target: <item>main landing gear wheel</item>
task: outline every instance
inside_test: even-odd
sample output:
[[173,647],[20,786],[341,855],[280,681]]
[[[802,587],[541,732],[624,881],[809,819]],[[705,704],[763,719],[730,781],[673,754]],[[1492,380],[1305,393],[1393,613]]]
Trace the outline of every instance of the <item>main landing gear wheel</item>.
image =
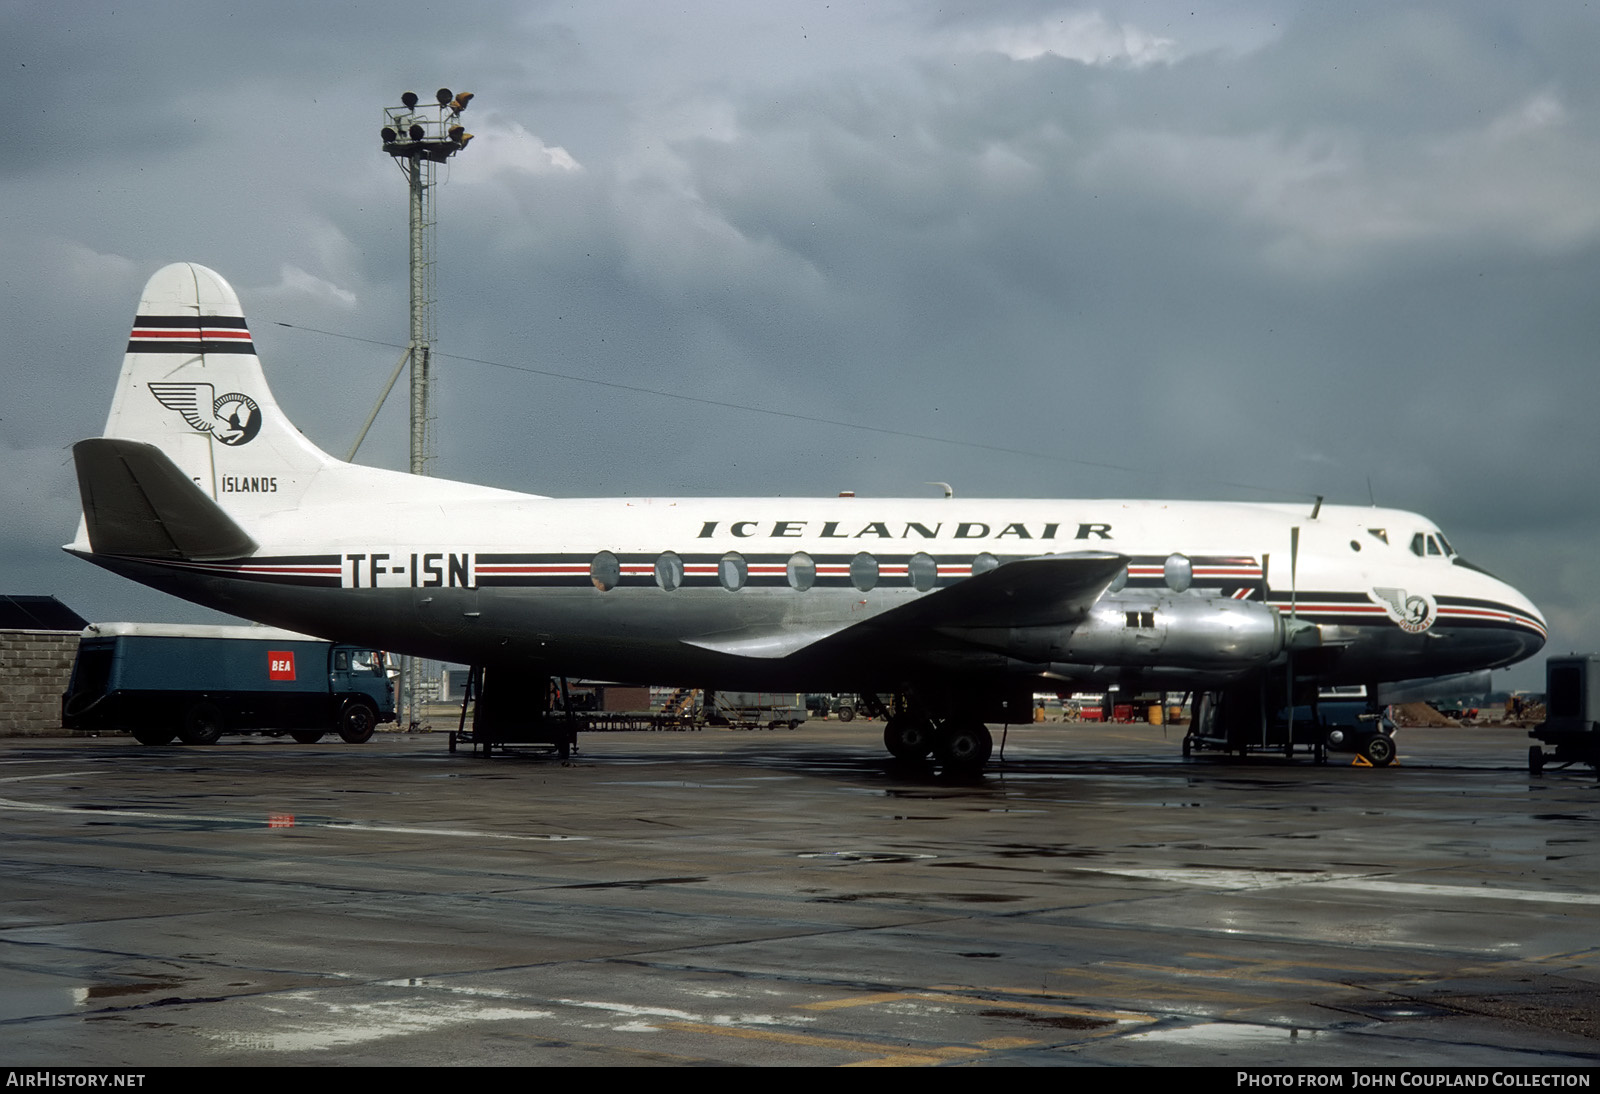
[[1539,745],[1529,747],[1528,760],[1528,769],[1530,774],[1537,775],[1541,774],[1545,763],[1545,755]]
[[313,744],[318,742],[324,735],[324,731],[290,731],[290,735],[293,740],[301,744]]
[[366,743],[374,734],[377,723],[377,712],[371,705],[362,701],[353,701],[345,707],[340,716],[338,735],[347,743],[354,744]]
[[910,761],[924,759],[933,749],[933,727],[927,719],[905,714],[898,714],[889,718],[884,728],[884,743],[887,750],[897,759]]
[[224,724],[221,712],[213,703],[201,702],[191,707],[186,715],[184,726],[180,733],[181,740],[188,745],[213,745],[219,740],[224,728]]
[[943,726],[934,743],[935,756],[947,771],[970,772],[980,772],[992,754],[993,743],[991,734],[984,723],[976,721],[961,721],[952,719]]
[[1362,753],[1373,766],[1387,766],[1395,760],[1396,749],[1392,738],[1381,732],[1371,737],[1362,747]]

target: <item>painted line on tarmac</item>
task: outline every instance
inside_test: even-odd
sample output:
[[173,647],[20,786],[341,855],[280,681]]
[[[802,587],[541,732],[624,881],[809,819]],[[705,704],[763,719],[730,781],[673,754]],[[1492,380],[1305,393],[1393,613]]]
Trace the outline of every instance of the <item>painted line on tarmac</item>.
[[0,783],[8,783],[39,779],[81,776],[88,776],[96,773],[87,771],[79,772],[55,772],[31,775],[8,776],[0,779]]
[[1600,894],[1593,894],[1476,886],[1463,886],[1397,882],[1358,878],[1351,878],[1322,883],[1336,888],[1405,895],[1440,896],[1456,898],[1466,897],[1546,903],[1600,905]]
[[1274,871],[1220,868],[1102,868],[1087,869],[1081,872],[1121,876],[1222,890],[1259,890],[1315,885],[1323,888],[1402,895],[1457,898],[1497,899],[1541,903],[1600,905],[1600,894],[1396,881],[1352,874],[1337,874],[1319,871],[1294,874]]
[[119,817],[132,819],[282,828],[318,828],[330,830],[532,842],[587,841],[592,837],[568,835],[523,835],[473,830],[384,825],[348,821],[303,819],[286,814],[270,814],[262,818],[234,816],[188,814],[133,810],[123,810],[37,804],[0,798],[0,810],[69,815],[94,818]]

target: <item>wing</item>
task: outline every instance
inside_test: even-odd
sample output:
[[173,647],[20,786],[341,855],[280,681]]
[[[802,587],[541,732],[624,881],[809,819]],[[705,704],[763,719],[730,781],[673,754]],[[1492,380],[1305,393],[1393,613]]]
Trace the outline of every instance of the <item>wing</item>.
[[856,623],[777,625],[764,625],[684,639],[685,644],[730,655],[766,659],[780,658],[824,643],[892,640],[895,635],[921,635],[964,628],[1064,625],[1080,621],[1128,561],[1126,556],[1104,552],[1082,552],[1017,560]]
[[179,413],[189,425],[201,432],[211,432],[214,425],[214,392],[211,384],[197,383],[152,382],[147,385],[153,396],[163,405]]

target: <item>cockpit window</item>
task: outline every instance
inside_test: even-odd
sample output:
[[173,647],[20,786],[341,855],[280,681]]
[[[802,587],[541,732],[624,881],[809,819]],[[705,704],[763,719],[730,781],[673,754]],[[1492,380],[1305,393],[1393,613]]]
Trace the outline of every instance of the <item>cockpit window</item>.
[[1437,532],[1426,533],[1418,532],[1411,538],[1410,551],[1419,557],[1437,558],[1442,557],[1455,557],[1455,552],[1443,535]]
[[1386,529],[1380,528],[1369,528],[1367,530],[1370,535],[1386,544],[1389,542]]

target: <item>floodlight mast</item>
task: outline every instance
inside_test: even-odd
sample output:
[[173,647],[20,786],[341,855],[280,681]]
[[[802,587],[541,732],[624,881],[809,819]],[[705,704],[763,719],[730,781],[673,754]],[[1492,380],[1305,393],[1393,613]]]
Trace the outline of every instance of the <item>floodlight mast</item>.
[[402,95],[402,106],[385,108],[385,124],[381,131],[383,151],[392,156],[407,179],[409,192],[409,304],[410,334],[408,346],[411,367],[410,472],[425,475],[427,461],[431,458],[429,368],[433,330],[435,217],[433,203],[435,167],[463,149],[472,138],[459,122],[460,115],[474,96],[469,92],[454,94],[446,87],[437,91],[435,104],[420,105],[416,94],[408,91]]
[[[430,427],[431,345],[433,330],[435,221],[433,203],[436,167],[464,148],[473,138],[459,122],[460,115],[474,96],[469,92],[454,94],[447,88],[437,90],[435,104],[421,105],[415,92],[404,92],[401,107],[385,107],[385,123],[380,132],[383,152],[391,155],[407,179],[409,194],[409,342],[401,364],[410,361],[409,471],[424,476],[433,453]],[[421,663],[410,657],[405,678],[403,705],[407,708],[406,723],[415,726],[420,722],[419,703]]]

